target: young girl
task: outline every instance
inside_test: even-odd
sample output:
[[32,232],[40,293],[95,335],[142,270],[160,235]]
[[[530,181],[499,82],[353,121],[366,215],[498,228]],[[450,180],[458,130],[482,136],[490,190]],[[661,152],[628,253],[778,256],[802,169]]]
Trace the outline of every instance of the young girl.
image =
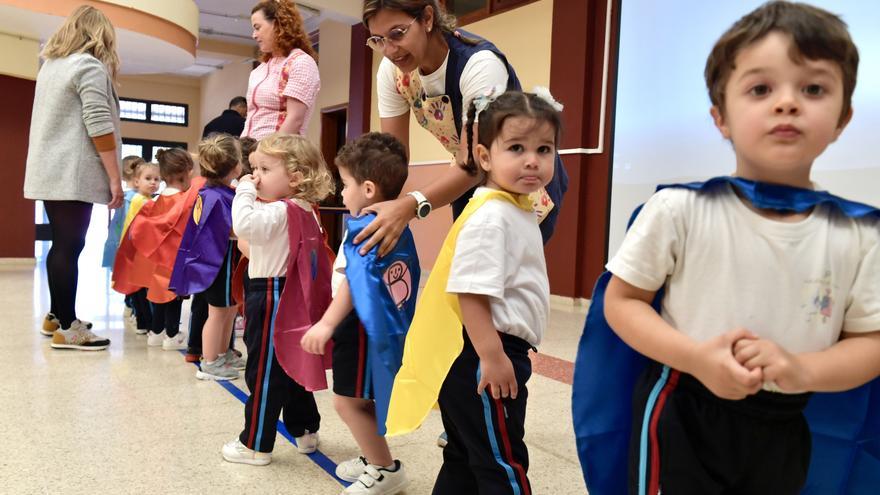
[[[128,205],[121,234],[124,238],[133,220],[144,205],[151,201],[158,188],[161,181],[159,167],[155,163],[141,161],[136,167],[132,184],[136,193],[132,198]],[[152,308],[147,298],[147,291],[144,287],[132,292],[125,291],[126,296],[131,301],[136,322],[135,333],[142,335],[147,333],[152,324]],[[114,285],[114,289],[121,290],[115,285]],[[117,266],[115,259],[114,268]]]
[[502,86],[473,101],[467,120],[478,124],[478,144],[473,148],[473,132],[468,133],[469,162],[463,167],[470,173],[479,174],[484,181],[450,231],[430,276],[406,340],[402,367],[395,380],[387,424],[389,434],[399,434],[416,428],[427,415],[434,401],[438,400],[448,441],[433,493],[529,493],[528,454],[523,438],[527,391],[525,386],[532,369],[527,351],[540,343],[549,311],[549,287],[539,227],[528,195],[546,185],[552,178],[560,125],[559,106],[551,97],[513,91],[504,93]]
[[199,162],[202,176],[208,181],[200,190],[178,252],[170,282],[170,289],[181,296],[202,292],[208,304],[208,316],[203,328],[202,345],[204,361],[196,375],[198,379],[213,380],[229,380],[238,378],[239,374],[229,363],[232,358],[226,345],[231,337],[233,319],[236,313],[236,306],[231,296],[232,270],[238,259],[236,242],[232,235],[231,203],[235,192],[230,183],[239,175],[241,164],[241,152],[237,139],[225,134],[211,135],[199,144]]
[[[302,136],[276,133],[264,138],[250,158],[253,174],[240,178],[232,208],[233,227],[249,259],[245,306],[245,341],[249,355],[245,375],[250,394],[245,407],[245,426],[238,438],[224,445],[221,452],[226,461],[255,465],[267,465],[270,461],[276,435],[276,424],[283,408],[285,426],[294,437],[299,453],[312,453],[317,447],[320,416],[311,390],[326,388],[323,360],[316,356],[297,353],[299,349],[286,343],[298,344],[300,335],[319,319],[328,305],[330,297],[330,267],[319,225],[311,206],[333,192],[333,182],[319,150]],[[287,277],[294,277],[289,283],[294,290],[284,291]]]

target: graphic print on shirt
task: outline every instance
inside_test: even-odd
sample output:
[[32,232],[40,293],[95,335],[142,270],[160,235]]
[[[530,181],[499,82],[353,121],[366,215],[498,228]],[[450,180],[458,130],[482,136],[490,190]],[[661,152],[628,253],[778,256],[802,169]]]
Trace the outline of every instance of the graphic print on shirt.
[[834,291],[838,287],[833,287],[831,279],[831,272],[826,270],[823,276],[819,279],[809,280],[805,281],[806,298],[809,302],[801,306],[807,310],[806,317],[807,323],[813,323],[819,320],[824,324],[832,317],[834,308],[835,300],[833,295]]

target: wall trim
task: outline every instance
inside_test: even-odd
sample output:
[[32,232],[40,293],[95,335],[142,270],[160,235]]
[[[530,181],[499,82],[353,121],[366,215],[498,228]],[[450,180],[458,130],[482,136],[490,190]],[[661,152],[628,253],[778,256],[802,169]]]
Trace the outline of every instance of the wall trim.
[[24,258],[2,257],[0,260],[0,267],[32,267],[36,265],[36,258]]

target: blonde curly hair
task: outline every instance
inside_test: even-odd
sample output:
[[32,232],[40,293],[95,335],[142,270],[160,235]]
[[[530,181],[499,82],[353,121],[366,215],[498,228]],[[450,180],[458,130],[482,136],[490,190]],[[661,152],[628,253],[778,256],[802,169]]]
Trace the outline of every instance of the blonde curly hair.
[[303,178],[296,187],[293,197],[312,203],[316,203],[322,200],[335,191],[335,184],[320,150],[304,137],[297,135],[275,133],[258,142],[256,151],[275,158],[282,160],[289,174],[300,173]]
[[57,31],[46,42],[40,56],[45,59],[54,59],[63,58],[76,53],[88,53],[103,63],[107,68],[113,81],[116,81],[120,63],[116,48],[116,36],[114,28],[110,21],[100,10],[87,5],[83,5],[74,10]]
[[[297,47],[317,61],[318,57],[312,46],[308,35],[305,31],[302,18],[294,2],[287,0],[264,0],[255,5],[252,10],[252,14],[261,11],[265,19],[274,23],[275,45],[277,49],[288,55]],[[273,57],[273,53],[260,53],[260,62],[266,62]]]

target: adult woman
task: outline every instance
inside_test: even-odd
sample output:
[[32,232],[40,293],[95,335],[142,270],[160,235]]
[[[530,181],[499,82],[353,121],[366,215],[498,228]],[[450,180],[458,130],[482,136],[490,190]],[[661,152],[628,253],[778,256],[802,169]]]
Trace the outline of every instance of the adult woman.
[[[466,109],[472,98],[498,85],[511,89],[520,89],[518,78],[502,52],[491,43],[468,33],[455,30],[455,18],[445,13],[436,0],[365,0],[362,19],[372,35],[367,44],[384,56],[376,75],[381,129],[396,136],[409,146],[409,113],[413,113],[420,124],[437,138],[446,149],[463,160],[461,146]],[[454,218],[462,211],[478,181],[458,167],[450,167],[440,180],[403,198],[373,206],[379,217],[354,240],[358,243],[373,234],[361,250],[365,251],[381,241],[380,253],[386,253],[410,219],[426,215],[432,207],[452,203]],[[568,179],[565,170],[557,156],[555,167],[555,176],[537,207],[544,216],[540,226],[545,243],[551,235]]]
[[46,262],[51,308],[44,321],[42,333],[52,336],[52,347],[85,350],[105,350],[111,342],[90,332],[91,324],[78,320],[75,310],[78,273],[77,262],[84,245],[93,203],[107,204],[111,208],[120,207],[123,198],[120,179],[119,152],[121,145],[118,96],[113,86],[119,65],[114,28],[101,11],[89,6],[81,6],[75,10],[47,42],[41,54],[45,61],[37,76],[24,187],[25,198],[43,200],[52,233],[52,243]]
[[304,134],[320,88],[320,81],[315,52],[304,30],[302,20],[294,3],[289,0],[267,0],[253,6],[251,18],[254,30],[252,36],[258,43],[262,62],[250,75],[247,96],[248,111],[243,135],[259,140],[277,131],[293,134]]

